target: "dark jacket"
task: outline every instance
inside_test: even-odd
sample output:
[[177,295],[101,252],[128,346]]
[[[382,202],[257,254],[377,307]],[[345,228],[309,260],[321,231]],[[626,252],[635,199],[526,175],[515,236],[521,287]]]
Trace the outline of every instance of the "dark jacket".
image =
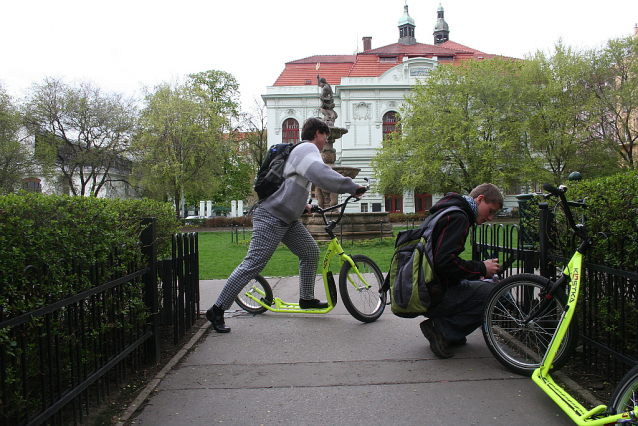
[[458,210],[443,214],[432,233],[433,249],[433,269],[444,285],[448,289],[457,284],[464,279],[471,280],[478,280],[486,275],[486,269],[484,263],[480,261],[466,260],[461,259],[460,255],[464,249],[470,226],[476,222],[476,217],[469,204],[461,195],[454,193],[448,193],[430,209],[431,213],[453,206],[460,206],[464,212]]

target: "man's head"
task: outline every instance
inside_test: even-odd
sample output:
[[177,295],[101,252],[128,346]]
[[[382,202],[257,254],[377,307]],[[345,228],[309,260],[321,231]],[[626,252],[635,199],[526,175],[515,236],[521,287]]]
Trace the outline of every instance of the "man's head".
[[480,225],[488,221],[492,220],[497,211],[501,209],[503,205],[503,197],[498,187],[490,183],[484,183],[473,189],[470,195],[476,202],[478,206],[478,211],[476,223]]
[[302,140],[312,141],[315,139],[317,131],[322,134],[328,136],[330,135],[330,129],[327,123],[317,118],[312,117],[306,120],[303,125],[301,135]]

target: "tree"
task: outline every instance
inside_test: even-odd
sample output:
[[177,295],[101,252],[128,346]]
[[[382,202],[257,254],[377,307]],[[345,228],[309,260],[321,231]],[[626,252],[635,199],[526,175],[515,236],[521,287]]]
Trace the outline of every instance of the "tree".
[[230,201],[250,192],[245,166],[237,159],[237,155],[228,132],[232,118],[237,116],[237,84],[231,74],[219,71],[208,71],[203,73],[190,74],[184,83],[162,83],[146,94],[146,105],[141,114],[140,129],[136,143],[140,159],[135,169],[138,182],[144,189],[144,194],[154,198],[174,201],[176,214],[180,216],[182,201],[192,203],[204,199]]
[[243,133],[243,137],[240,142],[242,146],[242,150],[250,160],[255,173],[258,170],[263,162],[268,147],[267,134],[267,114],[266,105],[255,97],[253,106],[250,112],[240,113],[239,128]]
[[577,52],[559,42],[550,56],[540,51],[524,62],[520,77],[523,81],[526,104],[527,131],[535,159],[543,162],[536,177],[537,182],[550,181],[557,184],[565,181],[571,172],[578,171],[589,177],[593,177],[611,174],[618,170],[610,145],[594,139],[591,134],[590,120],[596,101],[591,91],[587,89],[587,82],[591,75],[591,61],[587,54]]
[[133,100],[126,98],[121,94],[104,92],[92,82],[67,83],[57,78],[45,78],[43,83],[33,85],[25,103],[25,115],[28,128],[36,137],[37,150],[49,149],[55,165],[73,195],[88,196],[96,196],[109,185],[114,185],[118,182],[127,184],[125,176],[130,168],[128,153],[130,146],[130,138],[134,129],[137,111]]
[[25,145],[21,142],[19,134],[21,123],[21,118],[17,108],[14,104],[10,96],[7,94],[2,85],[0,85],[0,194],[6,194],[16,192],[21,188],[23,179],[28,176],[32,169],[33,163],[31,154]]
[[634,155],[637,148],[638,138],[638,37],[626,37],[609,40],[604,48],[595,51],[592,55],[593,70],[588,86],[594,93],[597,99],[596,109],[591,116],[592,126],[595,131],[595,139],[602,144],[611,144],[619,155],[623,166],[633,169],[637,169],[637,163]]
[[524,179],[530,179],[537,166],[530,155],[528,141],[524,136],[524,118],[520,98],[522,92],[520,80],[514,77],[522,70],[520,61],[496,59],[483,61],[468,61],[457,67],[449,66],[438,66],[424,83],[416,86],[406,101],[406,106],[401,113],[401,134],[396,133],[386,141],[371,162],[380,179],[379,186],[382,191],[393,192],[414,188],[420,191],[444,193],[451,190],[468,192],[478,184],[488,182],[506,186]]

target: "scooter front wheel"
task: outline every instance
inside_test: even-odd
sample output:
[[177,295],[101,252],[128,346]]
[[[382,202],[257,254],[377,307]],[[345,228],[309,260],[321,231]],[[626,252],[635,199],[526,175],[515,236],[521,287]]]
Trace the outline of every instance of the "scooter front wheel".
[[[483,334],[486,343],[491,352],[500,363],[515,373],[529,377],[540,365],[549,348],[553,336],[566,306],[567,298],[563,291],[558,291],[547,308],[531,321],[526,321],[530,313],[534,312],[543,299],[549,282],[546,278],[530,274],[520,274],[506,278],[495,286],[484,305]],[[578,322],[574,316],[553,360],[553,371],[557,371],[564,366],[573,352],[578,340]]]
[[346,308],[351,315],[358,320],[367,323],[372,322],[378,319],[384,311],[386,303],[386,292],[381,291],[383,284],[383,275],[374,261],[366,256],[362,255],[353,255],[352,258],[359,272],[360,276],[348,261],[344,262],[339,275],[339,284],[341,297]]

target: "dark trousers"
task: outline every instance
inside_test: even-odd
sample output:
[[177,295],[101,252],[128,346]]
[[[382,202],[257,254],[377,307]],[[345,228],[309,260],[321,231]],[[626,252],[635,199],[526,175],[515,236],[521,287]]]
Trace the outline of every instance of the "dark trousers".
[[439,330],[448,342],[459,340],[468,335],[481,326],[482,322],[483,308],[484,303],[494,286],[493,282],[463,280],[458,285],[454,286],[445,293],[441,302],[426,315],[433,320]]

